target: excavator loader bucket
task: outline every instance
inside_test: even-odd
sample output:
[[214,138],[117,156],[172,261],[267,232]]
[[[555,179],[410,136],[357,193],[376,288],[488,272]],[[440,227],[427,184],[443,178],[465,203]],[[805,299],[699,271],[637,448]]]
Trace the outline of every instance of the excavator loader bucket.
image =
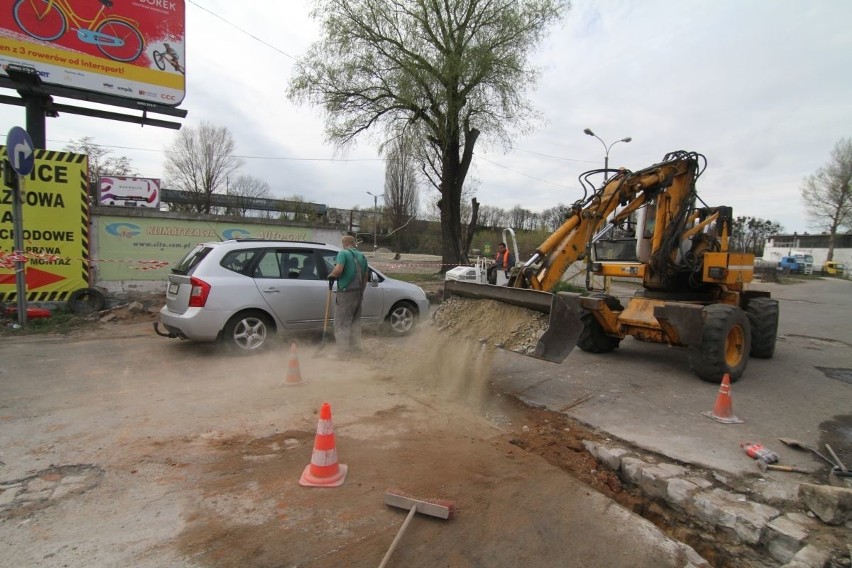
[[[498,347],[506,348],[514,352],[540,359],[560,363],[571,353],[583,328],[581,319],[582,309],[576,295],[560,293],[555,294],[534,290],[447,280],[444,289],[444,301],[457,298],[464,302],[479,303],[483,314],[494,310],[493,304],[482,303],[488,300],[521,308],[521,321],[513,320],[510,325],[503,321],[486,323],[487,328],[479,330],[475,311],[463,315],[465,324],[455,327],[469,337],[478,337],[481,342],[491,341]],[[522,349],[512,348],[504,338],[513,334],[541,328],[540,322],[543,318],[542,313],[549,317],[546,326],[530,347]]]

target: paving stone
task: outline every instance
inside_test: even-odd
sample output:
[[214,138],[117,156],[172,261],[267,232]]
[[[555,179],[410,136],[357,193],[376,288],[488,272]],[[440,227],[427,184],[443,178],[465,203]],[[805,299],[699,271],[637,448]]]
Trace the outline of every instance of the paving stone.
[[688,471],[684,468],[673,464],[664,463],[641,469],[639,486],[647,496],[661,499],[666,497],[668,481],[670,478],[682,475]]
[[794,556],[803,546],[808,535],[807,528],[800,522],[790,515],[783,515],[771,521],[768,526],[766,534],[767,548],[771,556],[780,562],[790,562]]

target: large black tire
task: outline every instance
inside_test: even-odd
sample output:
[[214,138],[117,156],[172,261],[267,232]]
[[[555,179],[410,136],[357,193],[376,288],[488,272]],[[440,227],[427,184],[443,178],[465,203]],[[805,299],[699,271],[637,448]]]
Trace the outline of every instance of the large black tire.
[[[583,328],[577,340],[577,346],[584,351],[592,353],[606,353],[614,351],[620,344],[621,338],[607,336],[603,328],[591,312],[584,310],[581,319]],[[612,310],[619,311],[623,310],[623,306],[615,297],[601,294],[596,294],[592,297],[603,297],[608,308]]]
[[751,332],[748,315],[738,307],[725,304],[714,304],[704,307],[704,325],[702,331],[702,340],[700,345],[689,345],[688,350],[690,365],[698,377],[705,381],[720,384],[724,375],[728,374],[731,382],[738,380],[742,375],[746,367],[751,349]]
[[79,289],[71,293],[67,302],[68,309],[73,313],[80,315],[93,313],[104,309],[106,301],[105,297],[99,290],[92,288]]
[[750,356],[758,358],[771,358],[774,354],[779,318],[779,305],[777,300],[764,297],[758,297],[749,301],[746,310],[751,326],[751,349]]
[[256,311],[246,311],[233,315],[223,328],[222,340],[231,351],[240,354],[257,353],[267,348],[275,334],[275,327],[273,322],[266,314]]

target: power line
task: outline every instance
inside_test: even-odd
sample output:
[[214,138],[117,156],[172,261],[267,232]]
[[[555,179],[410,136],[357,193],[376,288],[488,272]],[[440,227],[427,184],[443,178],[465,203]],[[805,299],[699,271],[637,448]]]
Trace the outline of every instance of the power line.
[[[286,157],[264,156],[240,155],[235,154],[230,157],[244,159],[270,160],[291,161],[303,161],[308,162],[313,161],[320,162],[324,161],[331,162],[362,162],[385,161],[385,158],[359,158],[355,159],[343,158],[308,158]],[[96,146],[102,148],[154,152],[165,154],[165,150],[135,147],[93,143],[92,146]],[[49,142],[67,145],[76,143],[76,140],[62,140],[50,139]]]
[[256,41],[270,48],[295,61],[297,58],[289,54],[261,39],[247,31],[199,4],[193,0],[188,0],[191,4],[215,17]]
[[539,178],[512,169],[490,160],[478,154],[475,155],[482,160],[496,166],[522,176],[544,183],[565,189],[580,191],[582,191],[580,188],[567,186],[566,185]]

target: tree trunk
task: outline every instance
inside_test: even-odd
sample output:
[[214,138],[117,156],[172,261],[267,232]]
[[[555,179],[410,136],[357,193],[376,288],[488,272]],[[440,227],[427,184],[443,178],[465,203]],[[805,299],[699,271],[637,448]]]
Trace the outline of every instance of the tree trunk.
[[462,189],[473,155],[473,149],[479,134],[477,129],[466,130],[464,152],[460,159],[460,144],[457,138],[448,147],[444,149],[442,157],[441,198],[438,204],[441,213],[442,259],[441,274],[455,266],[467,263],[466,246],[462,235],[461,212],[461,197]]

